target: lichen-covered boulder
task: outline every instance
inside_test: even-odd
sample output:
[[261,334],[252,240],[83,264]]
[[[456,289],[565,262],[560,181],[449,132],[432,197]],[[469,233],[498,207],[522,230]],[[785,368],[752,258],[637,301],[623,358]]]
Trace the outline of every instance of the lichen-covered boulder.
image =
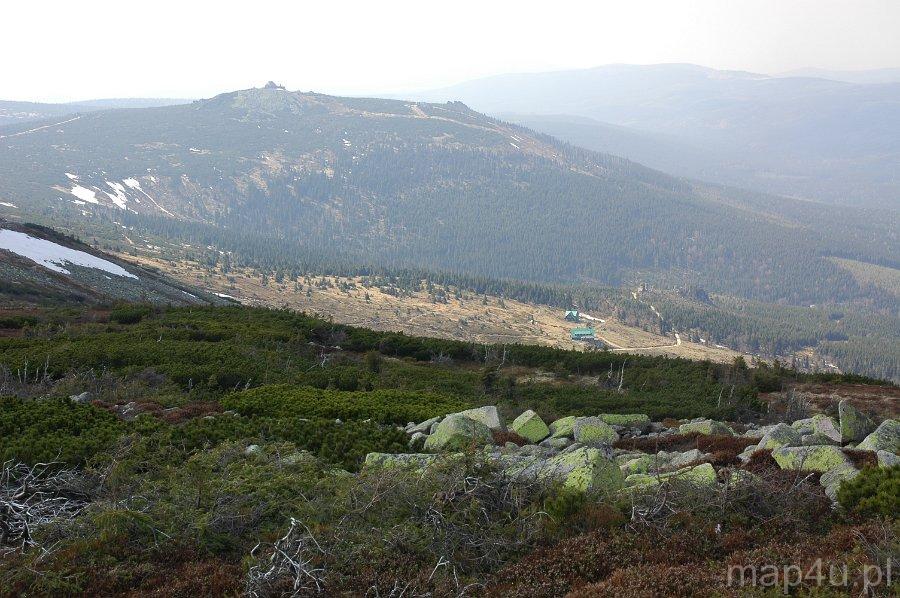
[[660,474],[633,474],[626,477],[625,484],[629,487],[644,488],[652,486],[662,482],[668,482],[672,481],[687,482],[697,485],[711,485],[716,483],[716,473],[714,467],[708,463],[704,463],[694,467],[682,469],[672,472]]
[[555,456],[545,462],[542,468],[542,475],[562,482],[564,487],[585,492],[614,492],[620,490],[624,485],[624,476],[616,464],[605,451],[589,447],[582,447],[575,450]]
[[876,451],[887,451],[895,453],[900,452],[900,421],[892,419],[883,422],[871,433],[867,436],[857,445],[856,449]]
[[679,426],[678,433],[683,434],[697,433],[705,435],[720,435],[733,436],[734,432],[729,426],[722,422],[708,419],[699,421],[686,423]]
[[515,452],[516,453],[500,455],[495,462],[499,465],[499,471],[503,475],[518,481],[527,482],[539,481],[541,478],[542,467],[546,461],[546,457],[538,455],[532,455]]
[[851,464],[850,460],[844,454],[838,446],[810,446],[808,447],[787,447],[777,448],[772,451],[772,456],[781,469],[825,472]]
[[562,449],[567,447],[574,442],[571,438],[563,436],[564,437],[555,437],[551,435],[551,436],[545,439],[539,443],[539,446],[552,448],[553,449]]
[[529,455],[542,457],[544,458],[548,458],[556,453],[557,451],[551,447],[531,444],[527,444],[518,448],[517,453],[521,455]]
[[801,444],[801,436],[799,432],[787,424],[779,423],[771,429],[761,440],[757,446],[760,450],[780,448],[787,446],[796,446]]
[[684,467],[709,456],[698,449],[692,449],[683,452],[665,453],[659,453],[666,456],[666,460],[665,464],[660,466],[667,468],[674,469]]
[[367,454],[364,463],[364,467],[369,468],[382,468],[386,469],[405,468],[417,470],[421,470],[434,463],[439,459],[439,455],[429,454],[397,454],[372,452]]
[[568,416],[556,420],[549,425],[549,429],[553,438],[567,437],[573,437],[573,427],[574,423],[577,418],[576,416]]
[[839,425],[832,417],[822,414],[820,414],[813,417],[813,433],[823,435],[829,438],[835,443],[840,443],[841,439],[841,433]]
[[505,426],[500,416],[496,406],[486,406],[472,409],[463,411],[457,414],[482,423],[492,430],[499,431],[505,431]]
[[852,465],[842,465],[824,473],[820,477],[820,484],[824,489],[825,493],[833,502],[837,502],[837,493],[842,482],[856,477],[860,472]]
[[651,423],[649,416],[645,414],[600,414],[599,417],[602,421],[611,426],[619,426],[629,428],[636,428],[641,430],[645,430],[649,428]]
[[773,424],[757,427],[750,427],[740,436],[750,438],[762,439],[769,431],[779,424]]
[[820,432],[815,432],[801,436],[800,445],[804,446],[825,445],[832,445],[836,446],[840,444],[839,439],[837,440],[827,434]]
[[624,475],[628,476],[634,474],[642,474],[649,473],[654,466],[655,460],[654,456],[645,454],[640,456],[631,458],[620,464],[620,468]]
[[791,427],[798,432],[801,436],[814,435],[818,437],[825,437],[829,439],[825,444],[840,444],[841,440],[841,433],[839,424],[832,417],[822,414],[818,414],[813,417],[797,420],[791,424]]
[[410,437],[408,444],[410,448],[414,449],[423,448],[424,444],[427,439],[427,435],[421,432],[414,432]]
[[411,435],[418,433],[428,434],[430,431],[433,425],[439,423],[442,418],[440,416],[436,416],[414,425],[406,427],[406,432]]
[[847,399],[840,401],[838,410],[840,423],[841,443],[846,444],[852,442],[857,442],[863,439],[874,430],[875,426],[871,419],[852,405]]
[[619,436],[613,428],[598,417],[578,417],[573,424],[573,433],[576,442],[588,445],[611,444],[618,440]]
[[440,451],[461,450],[473,446],[481,446],[493,443],[493,437],[490,429],[482,423],[457,414],[445,417],[438,425],[435,430],[427,439],[424,446],[425,450],[432,451]]
[[892,467],[896,465],[900,464],[900,457],[896,453],[884,450],[880,450],[876,452],[877,456],[878,462],[879,467]]
[[532,410],[527,410],[515,419],[510,426],[511,430],[520,436],[533,443],[537,443],[550,435],[550,430],[543,420]]
[[753,453],[757,451],[758,449],[757,445],[750,445],[743,450],[737,457],[740,462],[745,463],[749,462],[752,457]]
[[813,417],[808,417],[810,418],[805,418],[796,420],[790,424],[792,428],[798,431],[801,435],[805,434],[809,434],[813,433]]

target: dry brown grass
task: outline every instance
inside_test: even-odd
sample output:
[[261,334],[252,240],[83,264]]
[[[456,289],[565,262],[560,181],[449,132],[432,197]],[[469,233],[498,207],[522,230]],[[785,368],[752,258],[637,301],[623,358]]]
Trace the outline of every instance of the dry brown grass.
[[[586,345],[570,340],[571,323],[564,320],[562,309],[487,296],[487,304],[483,304],[481,296],[464,292],[461,301],[451,296],[446,303],[433,303],[425,290],[399,298],[372,287],[363,289],[360,278],[326,277],[333,285],[329,288],[315,288],[308,298],[305,291],[295,291],[293,282],[262,285],[259,275],[249,270],[233,272],[229,276],[207,270],[194,262],[182,261],[172,266],[169,262],[153,256],[119,254],[121,258],[157,268],[182,281],[210,291],[229,295],[248,305],[285,307],[332,319],[339,323],[386,331],[398,331],[416,335],[488,343],[512,342],[584,350]],[[659,335],[625,324],[606,314],[591,314],[606,321],[594,322],[598,335],[612,350],[653,355],[664,355],[729,363],[740,353],[685,341],[678,346],[673,338]],[[354,284],[356,288],[348,292],[339,290],[338,282]],[[316,276],[316,282],[324,277]]]

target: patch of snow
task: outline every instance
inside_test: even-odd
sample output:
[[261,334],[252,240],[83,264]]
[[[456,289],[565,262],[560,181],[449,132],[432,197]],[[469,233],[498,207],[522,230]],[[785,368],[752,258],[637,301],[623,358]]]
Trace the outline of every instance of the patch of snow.
[[77,200],[70,200],[71,202],[72,203],[76,205],[86,205],[86,202],[79,200],[75,199]]
[[230,299],[237,300],[237,298],[227,294],[221,293],[213,293],[217,296],[221,298],[225,298]]
[[67,177],[71,180],[78,180],[78,175],[71,173],[66,172],[65,175]]
[[21,232],[4,229],[0,229],[0,249],[5,249],[29,259],[51,270],[65,274],[72,274],[63,265],[68,264],[102,270],[108,273],[137,280],[139,278],[118,265],[88,253],[63,246],[44,239],[36,238]]
[[187,295],[192,298],[197,299],[197,296],[190,293],[186,291],[182,290],[182,294],[183,292],[186,296]]
[[76,184],[70,192],[73,195],[85,202],[96,204],[100,204],[96,197],[96,193],[95,191],[81,186]]
[[106,193],[117,207],[121,209],[126,209],[126,204],[128,199],[125,193],[125,189],[123,185],[117,182],[105,181],[113,190],[114,194],[108,192]]
[[601,323],[605,323],[605,320],[598,318],[597,318],[583,313],[579,314],[586,319],[592,321],[596,321]]
[[[133,178],[123,179],[123,183],[127,186],[140,192],[146,197],[159,209],[167,215],[174,217],[174,215],[157,203],[155,199],[150,196],[142,188],[139,181]],[[150,180],[155,182],[155,178],[151,176]]]
[[517,149],[520,149],[519,146],[514,143],[510,142],[510,145]]
[[0,202],[0,206],[8,207],[13,208],[17,208],[17,206],[11,203],[5,202]]

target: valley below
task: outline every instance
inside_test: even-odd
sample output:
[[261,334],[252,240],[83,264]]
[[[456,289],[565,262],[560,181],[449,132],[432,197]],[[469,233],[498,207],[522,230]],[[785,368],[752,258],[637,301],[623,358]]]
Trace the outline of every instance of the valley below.
[[571,340],[570,331],[577,326],[592,326],[595,331],[595,338],[613,352],[628,352],[729,363],[741,355],[749,362],[756,357],[725,348],[684,341],[674,335],[664,336],[625,324],[613,316],[601,313],[582,314],[580,323],[566,322],[564,309],[462,290],[441,294],[442,300],[435,300],[433,294],[424,289],[414,292],[390,293],[388,289],[367,283],[363,277],[308,275],[306,283],[263,281],[263,275],[250,269],[234,270],[226,274],[206,268],[195,262],[180,260],[176,262],[145,255],[123,254],[119,257],[159,270],[185,283],[250,306],[285,307],[339,323],[377,330],[488,344],[530,344],[577,350],[591,350],[592,344]]

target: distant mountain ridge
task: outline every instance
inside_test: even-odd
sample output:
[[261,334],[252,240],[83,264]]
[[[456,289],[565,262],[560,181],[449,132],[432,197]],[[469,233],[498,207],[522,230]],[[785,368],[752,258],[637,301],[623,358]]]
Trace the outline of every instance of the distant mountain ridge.
[[770,301],[805,303],[876,296],[878,291],[861,287],[847,272],[823,258],[833,256],[886,265],[900,263],[897,223],[881,215],[753,194],[670,176],[616,156],[584,150],[477,112],[458,102],[440,104],[371,98],[342,98],[270,87],[233,92],[185,105],[86,113],[64,124],[7,126],[0,141],[0,200],[29,215],[58,214],[88,230],[104,223],[237,253],[260,267],[297,269],[299,264],[333,263],[440,270],[494,278],[615,284],[646,278],[668,286],[696,282],[714,290]]
[[5,126],[36,121],[56,117],[107,109],[134,108],[144,108],[188,103],[192,100],[167,99],[159,98],[122,98],[118,99],[101,99],[64,103],[44,103],[0,100],[0,128]]
[[776,74],[777,77],[812,77],[859,84],[876,84],[900,82],[900,68],[888,68],[861,70],[837,70],[817,68],[802,68]]
[[[615,65],[579,70],[500,75],[414,95],[414,99],[426,101],[462,100],[475,109],[492,114],[516,114],[526,123],[529,116],[566,115],[587,118],[648,133],[672,136],[701,150],[702,159],[712,163],[704,180],[766,192],[844,204],[900,209],[900,107],[900,85],[884,72],[880,76],[888,82],[866,85],[812,77],[777,77],[737,71],[719,71],[694,65],[664,64],[660,65]],[[672,175],[697,176],[698,168],[693,158],[682,162],[677,149],[666,154]],[[600,135],[584,146],[600,151],[613,151]],[[658,166],[649,154],[637,154],[632,158]],[[584,139],[585,131],[575,136]]]

